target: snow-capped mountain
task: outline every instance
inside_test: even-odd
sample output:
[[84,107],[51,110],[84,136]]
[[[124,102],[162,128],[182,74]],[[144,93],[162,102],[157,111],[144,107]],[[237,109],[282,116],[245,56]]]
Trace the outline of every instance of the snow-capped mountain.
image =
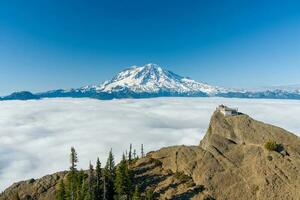
[[65,97],[80,98],[84,97],[109,100],[109,99],[120,98],[139,98],[162,97],[171,97],[175,96],[192,97],[211,97],[242,98],[258,98],[281,99],[300,99],[300,87],[289,87],[271,88],[260,90],[230,89],[214,86],[185,77],[183,77],[165,69],[155,64],[149,64],[142,66],[133,66],[122,71],[115,76],[111,80],[98,84],[90,85],[75,89],[70,89],[66,90],[60,89],[34,94],[24,91],[0,98],[0,100],[8,100],[17,99],[22,100],[31,99],[50,98]]
[[191,94],[200,93],[215,94],[225,90],[225,89],[192,80],[192,79],[180,76],[170,71],[164,69],[158,65],[154,64],[149,64],[139,67],[137,66],[133,66],[120,72],[111,80],[103,83],[99,85],[92,85],[81,88],[83,92],[84,91],[89,91],[94,90],[98,92],[103,92],[112,93],[126,91],[130,91],[136,93],[155,93],[164,92],[182,94]]

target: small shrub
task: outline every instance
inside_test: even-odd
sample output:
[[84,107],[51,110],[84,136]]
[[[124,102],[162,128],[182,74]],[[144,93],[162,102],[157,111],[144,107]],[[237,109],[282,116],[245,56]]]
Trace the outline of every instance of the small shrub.
[[203,192],[205,189],[204,185],[199,185],[196,187],[196,191],[199,192]]
[[269,141],[265,143],[265,148],[270,151],[277,151],[279,145],[274,141]]
[[28,182],[31,184],[35,182],[35,179],[31,178]]
[[193,182],[191,181],[186,185],[189,187],[195,187],[197,185]]
[[272,156],[268,155],[267,158],[270,162],[271,161],[273,160]]
[[205,195],[203,199],[204,200],[215,200],[215,198],[213,198],[213,197],[209,195]]
[[154,161],[156,166],[161,166],[162,164],[162,162],[161,161],[156,159],[155,161]]
[[257,191],[258,193],[259,187],[257,184],[254,188],[254,192],[256,193]]
[[160,160],[152,158],[150,158],[150,162],[155,164],[155,166],[161,166],[162,164],[162,162]]
[[167,169],[166,172],[168,175],[174,174],[173,173],[171,169]]

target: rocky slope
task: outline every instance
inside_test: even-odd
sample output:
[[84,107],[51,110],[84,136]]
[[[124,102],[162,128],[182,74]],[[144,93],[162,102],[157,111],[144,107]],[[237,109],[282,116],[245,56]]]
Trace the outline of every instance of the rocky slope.
[[[212,117],[207,132],[205,136],[198,146],[176,146],[163,148],[157,151],[148,153],[146,157],[138,160],[132,167],[135,172],[135,182],[141,184],[143,190],[150,187],[154,189],[155,193],[156,199],[200,199],[234,200],[236,199],[251,200],[255,199],[260,200],[277,200],[281,199],[300,200],[300,139],[291,133],[281,128],[263,123],[255,120],[246,115],[242,114],[235,116],[223,116],[220,112],[216,111]],[[32,199],[54,199],[53,195],[55,190],[55,186],[58,181],[65,173],[52,174],[37,180],[30,180],[14,184],[0,195],[1,200],[8,199],[12,199],[14,194],[19,193],[23,198],[30,195]],[[268,140],[272,140],[280,144],[276,151],[269,151],[264,146]]]

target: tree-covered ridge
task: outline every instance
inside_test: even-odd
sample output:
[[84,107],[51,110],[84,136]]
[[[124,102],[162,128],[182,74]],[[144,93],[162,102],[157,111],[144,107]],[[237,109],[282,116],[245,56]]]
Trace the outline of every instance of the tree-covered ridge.
[[[101,163],[98,157],[97,159],[95,168],[90,162],[88,171],[78,170],[77,168],[78,158],[74,147],[71,148],[70,159],[70,169],[64,179],[61,179],[55,192],[56,200],[132,200],[143,200],[141,199],[149,200],[154,199],[153,189],[146,190],[143,194],[140,191],[140,186],[133,181],[134,175],[134,170],[131,169],[131,165],[140,157],[136,155],[136,150],[132,150],[132,144],[130,147],[128,154],[123,154],[122,159],[118,165],[115,164],[114,156],[112,150],[110,150],[108,156],[105,167],[101,169]],[[143,145],[141,145],[141,157],[145,156],[144,155]]]

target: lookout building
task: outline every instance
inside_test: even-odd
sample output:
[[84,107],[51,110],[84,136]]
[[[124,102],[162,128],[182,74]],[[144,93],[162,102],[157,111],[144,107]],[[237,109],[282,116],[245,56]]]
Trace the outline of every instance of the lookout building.
[[219,105],[217,108],[217,110],[221,112],[224,116],[233,116],[238,115],[238,108],[230,108],[222,104],[223,105]]

